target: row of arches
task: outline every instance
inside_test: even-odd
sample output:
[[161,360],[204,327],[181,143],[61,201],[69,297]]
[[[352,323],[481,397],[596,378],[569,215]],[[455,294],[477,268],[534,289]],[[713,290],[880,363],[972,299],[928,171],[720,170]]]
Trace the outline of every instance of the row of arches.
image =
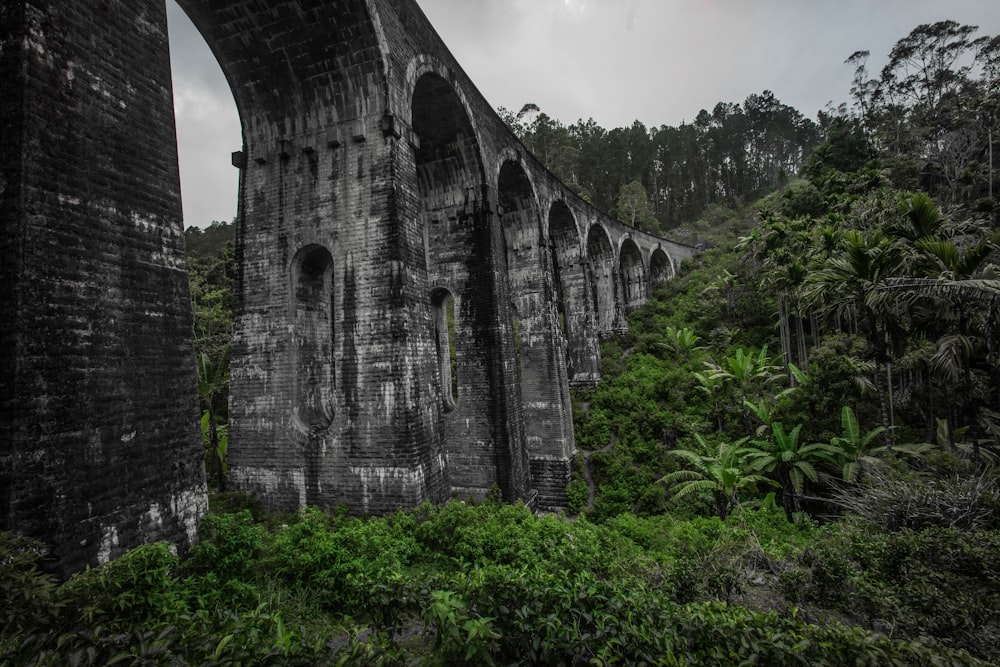
[[[500,154],[495,176],[488,176],[484,152],[462,97],[440,73],[426,70],[414,82],[411,113],[412,142],[399,155],[401,177],[415,196],[395,225],[419,228],[414,268],[424,277],[426,369],[433,375],[441,440],[445,454],[447,484],[455,495],[477,498],[497,484],[509,498],[523,497],[531,487],[539,491],[540,507],[561,507],[574,447],[569,385],[592,383],[599,379],[599,338],[625,328],[625,312],[645,302],[651,283],[673,276],[672,260],[661,246],[644,251],[636,239],[597,221],[581,222],[570,203],[560,197],[545,206],[529,170],[513,149]],[[345,399],[352,377],[345,362],[349,340],[336,341],[349,305],[336,300],[347,285],[337,286],[333,248],[314,241],[294,251],[289,272],[289,308],[293,423],[313,449],[336,421],[338,401]],[[306,469],[306,487],[318,490],[321,470]],[[339,379],[344,397],[334,388]]]
[[[552,505],[557,506],[568,478],[573,441],[569,383],[589,383],[599,379],[599,336],[625,328],[625,311],[646,301],[651,282],[672,276],[673,265],[662,247],[644,255],[635,239],[625,237],[615,245],[606,227],[595,221],[584,233],[568,202],[557,198],[545,212],[528,170],[512,150],[503,155],[494,181],[488,177],[482,148],[461,96],[439,72],[425,71],[415,79],[412,103],[413,154],[429,289],[429,305],[453,492],[473,494],[490,486],[493,473],[501,487],[517,474],[517,455],[489,450],[501,429],[509,442],[525,441],[532,486],[538,490],[545,506],[545,480],[551,479]],[[510,405],[503,404],[513,396],[520,402],[521,421],[496,416],[510,413]]]

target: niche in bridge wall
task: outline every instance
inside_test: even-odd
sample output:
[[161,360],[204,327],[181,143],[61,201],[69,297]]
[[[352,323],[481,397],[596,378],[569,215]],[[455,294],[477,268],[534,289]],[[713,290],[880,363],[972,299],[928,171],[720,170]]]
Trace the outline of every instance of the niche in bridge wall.
[[656,283],[673,278],[674,273],[672,264],[667,254],[661,248],[657,248],[652,251],[650,259],[650,278],[652,282]]
[[431,298],[434,326],[435,342],[442,396],[444,397],[443,406],[446,412],[454,410],[458,401],[458,384],[457,351],[455,335],[455,320],[454,297],[447,289],[438,289],[432,293]]
[[641,252],[635,242],[631,239],[626,239],[621,246],[620,255],[620,270],[624,305],[628,308],[636,308],[645,302],[647,295],[647,282]]
[[298,251],[291,263],[291,303],[294,400],[293,405],[295,423],[301,430],[312,433],[327,429],[333,421],[333,389],[335,373],[334,348],[333,260],[330,251],[319,245],[307,245]]
[[593,224],[588,232],[587,253],[588,263],[592,280],[593,300],[597,316],[597,326],[599,333],[604,334],[609,332],[615,327],[617,320],[616,312],[617,308],[616,297],[616,273],[612,246],[606,231],[599,224]]

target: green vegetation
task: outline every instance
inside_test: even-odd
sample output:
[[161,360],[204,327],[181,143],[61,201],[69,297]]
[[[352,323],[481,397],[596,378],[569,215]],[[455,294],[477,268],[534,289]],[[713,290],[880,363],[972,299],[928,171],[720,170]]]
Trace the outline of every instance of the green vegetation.
[[195,324],[195,350],[197,362],[199,402],[202,412],[201,424],[208,477],[220,491],[225,489],[229,368],[233,315],[233,282],[235,278],[235,223],[223,223],[215,221],[203,230],[197,227],[185,228],[191,301]]
[[212,514],[205,519],[202,543],[181,560],[164,543],[145,546],[58,585],[37,569],[40,551],[31,541],[5,536],[0,540],[2,623],[0,627],[0,660],[5,664],[569,664],[575,662],[678,665],[779,664],[839,665],[984,664],[971,655],[997,655],[996,634],[985,633],[1000,595],[996,576],[1000,546],[995,532],[967,532],[945,528],[884,533],[850,521],[821,527],[809,522],[789,525],[780,509],[738,510],[725,519],[620,516],[601,525],[554,516],[538,517],[521,505],[453,503],[437,509],[428,505],[375,520],[313,510],[255,521],[250,510]]

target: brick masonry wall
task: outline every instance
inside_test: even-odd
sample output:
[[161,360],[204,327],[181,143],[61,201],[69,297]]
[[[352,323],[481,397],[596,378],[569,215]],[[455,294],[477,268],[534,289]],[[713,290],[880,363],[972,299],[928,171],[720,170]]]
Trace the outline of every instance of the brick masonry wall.
[[54,570],[68,572],[106,560],[143,541],[167,539],[186,546],[196,539],[197,521],[207,504],[199,433],[195,369],[183,242],[164,3],[148,1],[67,2],[4,2],[0,51],[0,115],[3,125],[0,191],[4,368],[0,376],[0,465],[2,472],[2,527],[42,538],[54,546]]
[[[505,498],[552,510],[563,506],[574,450],[568,386],[597,382],[600,364],[598,338],[625,327],[624,311],[643,303],[651,279],[671,277],[690,250],[617,223],[573,195],[517,142],[455,62],[413,0],[178,0],[209,43],[230,83],[243,125],[238,242],[237,320],[232,356],[230,481],[275,508],[345,504],[353,511],[378,513],[452,497],[484,497],[495,484]],[[183,253],[163,0],[34,0],[2,3],[0,194],[3,303],[0,340],[5,347],[0,385],[3,525],[51,538],[66,569],[105,559],[144,538],[191,540],[204,503]],[[445,292],[455,299],[454,334],[445,334],[440,299]],[[454,335],[457,396],[452,393],[448,338]]]

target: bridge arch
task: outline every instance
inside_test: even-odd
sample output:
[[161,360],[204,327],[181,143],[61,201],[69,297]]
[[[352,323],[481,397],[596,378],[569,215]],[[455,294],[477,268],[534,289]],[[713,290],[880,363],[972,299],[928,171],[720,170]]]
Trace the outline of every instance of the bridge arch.
[[[274,19],[275,7],[264,3],[241,8],[235,21],[233,3],[201,0],[176,0],[213,52],[232,90],[248,147],[254,155],[263,157],[274,146],[258,146],[256,141],[273,142],[316,129],[304,113],[291,120],[289,110],[307,110],[319,100],[325,100],[334,112],[334,121],[350,119],[387,107],[385,75],[388,71],[388,44],[378,9],[369,0],[352,0],[313,7],[306,11],[284,11],[282,29],[276,29]],[[364,82],[365,91],[359,96],[356,84],[348,85],[347,80]],[[269,44],[268,57],[261,57],[261,44]],[[368,108],[357,108],[357,98],[366,100]],[[326,54],[325,61],[317,62],[317,53]],[[294,42],[294,48],[284,48]]]
[[648,285],[641,252],[635,241],[629,237],[625,237],[621,242],[619,250],[619,269],[621,281],[623,306],[628,309],[636,308],[645,303],[648,295]]
[[[416,79],[411,98],[411,126],[417,141],[412,143],[428,282],[435,287],[430,296],[431,318],[437,331],[438,389],[441,397],[444,443],[452,492],[460,497],[484,497],[494,483],[500,483],[495,452],[495,397],[500,390],[493,356],[500,345],[493,275],[492,231],[484,194],[487,190],[480,146],[467,108],[456,88],[436,70],[428,65]],[[448,326],[449,358],[453,347],[455,361],[443,364],[443,327]],[[452,323],[443,322],[449,304],[444,292],[451,294]]]
[[662,247],[658,247],[653,249],[650,255],[649,266],[650,283],[656,283],[674,278],[674,267],[668,254],[664,251]]
[[497,211],[504,240],[504,255],[511,301],[516,359],[523,393],[527,385],[537,386],[541,370],[535,358],[541,350],[534,349],[538,336],[545,330],[544,303],[545,299],[541,270],[541,223],[538,204],[534,189],[522,165],[515,160],[505,160],[500,167],[497,180]]
[[552,262],[553,283],[558,327],[566,340],[566,361],[568,378],[572,384],[589,384],[599,380],[599,368],[592,303],[588,288],[586,261],[578,223],[572,211],[565,201],[559,199],[552,203],[549,210],[547,228],[548,240]]
[[603,335],[611,332],[620,326],[621,318],[619,313],[620,307],[617,296],[617,270],[614,250],[607,230],[599,223],[593,223],[588,230],[587,243],[587,259],[591,281],[592,299],[596,315],[596,324],[598,332]]
[[565,503],[565,488],[569,459],[573,450],[572,413],[566,377],[566,367],[558,325],[548,249],[543,242],[542,222],[537,197],[524,166],[516,159],[505,159],[500,166],[497,183],[497,211],[505,241],[505,253],[515,341],[515,361],[518,366],[526,442],[532,479],[535,483],[540,507],[562,507]]
[[[464,113],[463,122],[468,125],[470,136],[476,138],[477,146],[481,146],[479,125],[468,96],[460,80],[455,71],[432,56],[425,54],[412,57],[407,66],[405,86],[409,94],[405,98],[410,107],[402,109],[403,118],[411,118],[411,128],[414,111],[415,94],[422,81],[426,82],[429,75],[441,81],[449,88],[448,96],[453,104],[461,107]],[[415,136],[420,140],[420,135],[413,127]],[[487,178],[483,172],[483,179]]]

